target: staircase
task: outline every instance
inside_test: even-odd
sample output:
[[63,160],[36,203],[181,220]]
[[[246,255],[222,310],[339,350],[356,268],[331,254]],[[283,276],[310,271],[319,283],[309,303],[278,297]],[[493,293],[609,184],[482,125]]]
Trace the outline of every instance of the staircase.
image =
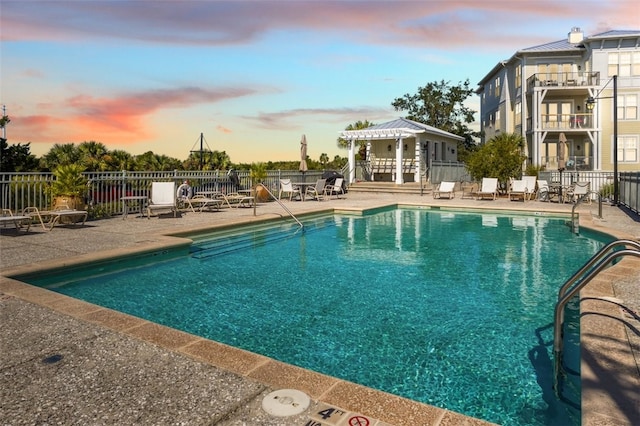
[[[406,183],[399,185],[392,182],[379,182],[361,181],[350,184],[348,190],[349,192],[360,193],[387,193],[410,194],[420,195],[421,193],[420,183],[412,182]],[[423,194],[431,193],[432,190],[431,185],[427,183],[423,183]]]

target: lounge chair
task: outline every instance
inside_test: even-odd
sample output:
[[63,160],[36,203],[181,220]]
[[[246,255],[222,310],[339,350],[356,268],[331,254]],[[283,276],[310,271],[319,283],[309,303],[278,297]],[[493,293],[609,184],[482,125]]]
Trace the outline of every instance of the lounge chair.
[[175,218],[177,214],[176,191],[175,184],[174,182],[152,182],[150,197],[147,207],[147,215],[149,219],[153,211],[160,210],[171,210]]
[[52,210],[47,210],[41,211],[35,207],[28,207],[23,210],[23,215],[28,216],[33,220],[37,219],[40,223],[43,229],[50,232],[58,223],[77,223],[81,221],[83,226],[88,216],[88,212],[84,210],[69,209],[66,205],[61,205]]
[[307,187],[305,193],[305,198],[309,196],[313,199],[320,201],[323,200],[326,193],[325,189],[326,179],[318,179],[315,185]]
[[220,210],[220,206],[223,202],[223,200],[218,198],[210,198],[203,195],[199,194],[192,197],[188,197],[183,199],[183,201],[187,207],[191,209],[192,213],[196,211],[195,208],[199,207],[198,211],[201,212],[206,208],[209,209],[214,208],[219,211]]
[[326,195],[330,197],[332,194],[336,194],[336,198],[340,198],[339,195],[342,194],[344,195],[344,190],[343,186],[344,178],[336,178],[334,184],[331,184],[325,185],[324,190]]
[[482,184],[481,188],[476,194],[477,199],[482,199],[486,197],[491,197],[492,200],[496,200],[498,193],[498,178],[482,178]]
[[530,200],[534,198],[536,189],[537,176],[523,176],[522,179],[524,181],[525,185],[525,190],[526,200]]
[[523,180],[512,180],[509,191],[509,201],[515,200],[522,199],[522,201],[526,201],[527,197],[527,191],[526,182]]
[[27,215],[14,215],[10,209],[2,209],[2,215],[0,218],[0,224],[4,225],[8,223],[13,223],[17,231],[26,226],[26,232],[28,232],[30,228],[32,220],[32,217]]
[[301,199],[302,195],[299,187],[293,185],[290,179],[280,179],[280,189],[278,199],[282,199],[283,194],[289,194],[289,199],[291,202],[296,195]]
[[234,192],[224,195],[224,199],[228,206],[231,207],[231,204],[235,204],[236,208],[245,207],[251,207],[252,203],[254,202],[255,198],[254,196],[250,195],[250,191],[245,192],[247,193]]
[[433,199],[442,198],[444,194],[450,199],[455,198],[455,182],[442,181],[439,185],[437,190],[434,190],[433,195]]
[[474,198],[477,191],[478,186],[477,183],[473,182],[462,182],[461,185],[461,189],[462,193],[461,198]]

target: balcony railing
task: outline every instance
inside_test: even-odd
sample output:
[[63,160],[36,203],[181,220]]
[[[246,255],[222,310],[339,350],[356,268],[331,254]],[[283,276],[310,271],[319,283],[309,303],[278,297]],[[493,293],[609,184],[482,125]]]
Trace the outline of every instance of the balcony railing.
[[[593,158],[589,156],[569,156],[565,162],[565,171],[588,171],[593,170]],[[546,157],[541,157],[541,162],[545,167],[546,170],[558,170],[559,162],[559,156],[550,156]]]
[[598,86],[600,83],[600,72],[579,72],[575,73],[571,72],[559,72],[557,73],[536,73],[527,79],[527,90],[531,90],[535,87],[568,87],[591,86]]
[[[594,126],[593,113],[577,113],[575,114],[542,114],[540,117],[540,123],[536,130],[555,130],[559,131],[572,130],[593,130]],[[529,131],[533,130],[532,122],[533,123],[531,116],[527,120],[527,130]]]

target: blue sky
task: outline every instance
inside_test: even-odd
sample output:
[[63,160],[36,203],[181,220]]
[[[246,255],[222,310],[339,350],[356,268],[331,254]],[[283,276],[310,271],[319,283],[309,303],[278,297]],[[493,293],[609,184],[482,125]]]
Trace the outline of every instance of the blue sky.
[[[185,160],[203,132],[208,148],[227,152],[234,162],[298,160],[301,135],[307,135],[309,156],[317,160],[321,154],[347,156],[335,144],[341,130],[360,119],[380,123],[404,115],[392,109],[391,101],[433,81],[444,80],[456,84],[468,78],[474,87],[498,61],[511,57],[519,49],[565,38],[572,27],[581,27],[587,36],[612,29],[640,29],[640,15],[636,0],[494,1],[417,0],[407,1],[200,1],[154,0],[73,1],[1,0],[0,5],[0,100],[11,120],[5,131],[10,144],[31,142],[31,153],[41,156],[55,143],[94,141],[138,155],[149,150]],[[468,104],[478,112],[478,99],[474,96]]]

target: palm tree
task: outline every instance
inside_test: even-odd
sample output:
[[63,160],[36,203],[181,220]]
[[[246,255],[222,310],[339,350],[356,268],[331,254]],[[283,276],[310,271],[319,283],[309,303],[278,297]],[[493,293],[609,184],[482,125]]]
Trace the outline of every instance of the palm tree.
[[[344,129],[348,131],[351,130],[360,130],[368,128],[374,126],[375,124],[367,120],[363,121],[358,121],[355,123],[349,125]],[[357,141],[358,145],[358,151],[360,154],[360,158],[364,159],[363,151],[365,150],[366,145],[366,141]],[[339,148],[348,149],[348,141],[340,137],[337,140],[337,145]]]
[[55,144],[41,159],[43,169],[53,170],[57,167],[61,165],[77,164],[80,160],[81,156],[77,147],[72,143],[65,144]]
[[135,170],[135,161],[133,156],[129,153],[123,150],[113,150],[106,154],[104,158],[106,165],[106,170],[115,171],[127,170],[128,171]]
[[320,156],[319,160],[323,167],[325,167],[328,162],[329,162],[329,158],[327,154],[326,153],[322,153]]
[[86,141],[77,146],[81,157],[80,162],[84,166],[87,171],[103,171],[107,169],[107,164],[105,160],[108,150],[104,144],[93,141],[87,142]]

